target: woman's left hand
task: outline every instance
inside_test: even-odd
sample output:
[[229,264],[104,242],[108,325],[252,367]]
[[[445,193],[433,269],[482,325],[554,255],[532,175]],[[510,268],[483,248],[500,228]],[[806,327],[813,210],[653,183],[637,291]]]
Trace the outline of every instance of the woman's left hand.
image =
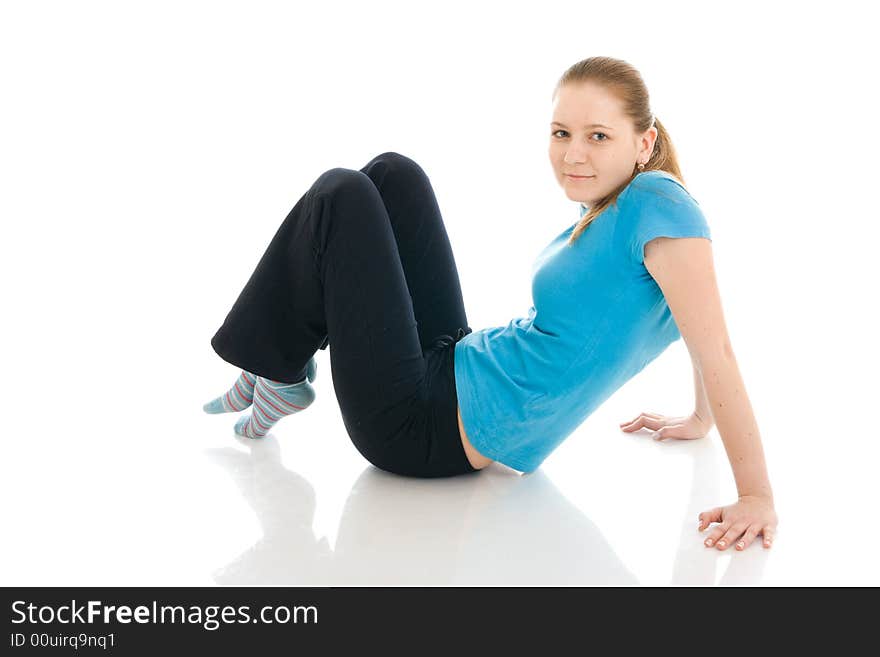
[[778,523],[778,519],[773,502],[770,498],[759,496],[741,495],[736,503],[727,506],[714,508],[699,514],[699,522],[698,531],[702,532],[714,522],[719,524],[714,527],[704,542],[705,546],[723,550],[735,543],[738,550],[744,550],[755,538],[758,534],[763,534],[763,548],[771,547]]

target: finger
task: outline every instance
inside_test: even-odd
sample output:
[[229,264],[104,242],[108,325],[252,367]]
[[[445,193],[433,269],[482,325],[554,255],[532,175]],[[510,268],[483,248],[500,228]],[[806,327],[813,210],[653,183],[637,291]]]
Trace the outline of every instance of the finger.
[[725,534],[729,525],[723,524],[717,526],[710,532],[708,537],[704,540],[704,544],[708,547],[713,547],[721,536]]
[[698,515],[699,524],[698,527],[698,531],[702,532],[706,528],[713,522],[721,522],[721,507],[716,507],[714,508],[703,512]]
[[628,422],[622,424],[630,424],[640,419],[645,417],[654,418],[658,418],[663,417],[661,414],[652,412],[643,412],[638,415],[632,420]]
[[729,547],[742,536],[748,525],[745,523],[738,523],[731,526],[716,543],[716,548],[720,550],[725,550]]
[[631,431],[636,430],[642,426],[643,416],[640,415],[631,421],[620,424],[620,428],[626,431]]
[[670,438],[683,438],[682,431],[684,424],[670,424],[659,428],[655,433],[654,440],[661,441]]
[[775,531],[771,526],[767,526],[762,529],[763,539],[763,547],[767,548],[771,547],[775,538]]
[[625,427],[622,427],[623,430],[629,432],[636,431],[643,427],[653,430],[656,430],[665,425],[666,419],[662,417],[658,418],[643,416],[634,421],[633,423]]
[[741,551],[750,545],[759,533],[759,526],[755,525],[751,525],[740,540],[736,544],[736,549]]
[[730,528],[730,522],[723,522],[714,526],[709,532],[709,534],[703,542],[708,547],[713,547],[718,541]]
[[645,418],[649,418],[658,419],[663,417],[659,414],[648,412],[644,412],[639,415],[631,421],[621,423],[620,426],[622,427],[626,426],[631,425]]

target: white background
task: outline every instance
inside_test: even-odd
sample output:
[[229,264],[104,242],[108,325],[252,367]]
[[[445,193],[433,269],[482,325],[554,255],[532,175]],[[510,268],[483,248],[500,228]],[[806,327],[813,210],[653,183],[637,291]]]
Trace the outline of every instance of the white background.
[[[2,434],[0,581],[2,585],[353,584],[639,584],[878,585],[877,462],[877,187],[876,37],[862,3],[579,2],[538,3],[5,2],[0,10],[0,214],[3,223]],[[470,326],[477,330],[525,315],[530,304],[529,264],[545,243],[579,216],[554,179],[547,154],[552,88],[568,65],[595,54],[619,57],[639,68],[650,90],[652,107],[672,136],[689,189],[708,216],[728,330],[761,430],[780,520],[776,544],[768,552],[757,542],[744,552],[708,550],[696,530],[698,512],[735,501],[736,490],[718,430],[702,441],[659,443],[616,427],[642,410],[681,415],[693,409],[693,383],[685,345],[679,341],[604,404],[529,478],[495,464],[478,476],[426,481],[396,477],[370,467],[347,439],[333,391],[327,350],[318,352],[317,402],[305,412],[284,420],[257,444],[233,437],[234,415],[208,416],[200,406],[232,384],[238,371],[215,355],[209,343],[284,216],[320,173],[331,167],[359,168],[380,151],[398,151],[418,161],[431,177],[457,259]]]

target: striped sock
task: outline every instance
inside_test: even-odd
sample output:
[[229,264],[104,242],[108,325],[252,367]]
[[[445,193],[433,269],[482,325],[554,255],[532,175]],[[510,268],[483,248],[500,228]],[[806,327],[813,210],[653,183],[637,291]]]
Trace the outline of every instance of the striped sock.
[[253,399],[256,380],[256,376],[249,372],[242,370],[242,371],[235,383],[227,392],[204,405],[203,410],[208,413],[215,414],[241,411],[251,405]]
[[244,415],[236,422],[234,429],[238,435],[250,438],[263,438],[281,418],[301,411],[308,407],[315,399],[315,392],[308,380],[304,378],[300,383],[288,384],[271,381],[259,376],[254,391],[252,413]]
[[[203,405],[203,410],[207,413],[214,414],[234,412],[240,412],[252,404],[257,376],[247,371],[243,370],[233,386],[224,394]],[[316,379],[317,364],[313,356],[305,366],[305,375],[311,383]]]

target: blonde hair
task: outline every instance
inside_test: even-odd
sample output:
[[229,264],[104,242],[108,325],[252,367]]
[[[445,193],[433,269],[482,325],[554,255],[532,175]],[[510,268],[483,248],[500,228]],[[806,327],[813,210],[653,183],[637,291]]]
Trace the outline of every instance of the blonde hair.
[[589,82],[601,85],[621,101],[624,115],[631,119],[635,134],[641,134],[654,125],[658,131],[652,154],[643,170],[634,166],[631,177],[592,205],[576,225],[567,243],[572,244],[595,218],[616,201],[618,196],[640,172],[652,170],[662,170],[671,174],[684,185],[684,180],[681,174],[675,149],[665,127],[651,112],[649,93],[641,75],[636,68],[624,61],[609,57],[590,57],[574,64],[565,71],[554,88],[551,100],[555,97],[560,88],[566,85]]

